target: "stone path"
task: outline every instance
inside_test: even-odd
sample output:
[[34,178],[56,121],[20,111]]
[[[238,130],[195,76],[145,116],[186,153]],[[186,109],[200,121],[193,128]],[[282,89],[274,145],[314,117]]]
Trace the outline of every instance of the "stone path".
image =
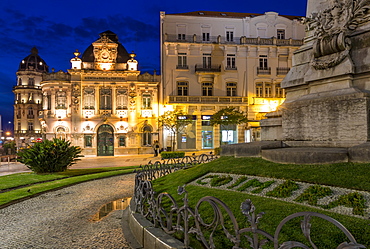
[[61,249],[94,248],[98,249],[106,248],[113,249],[130,248],[123,235],[121,221],[122,215],[122,211],[115,211],[106,217],[99,221],[90,221],[103,205],[112,201],[132,196],[134,184],[134,174],[130,174],[92,181],[76,185],[52,192],[46,193],[22,202],[0,209],[0,249],[24,249],[28,248],[47,249]]

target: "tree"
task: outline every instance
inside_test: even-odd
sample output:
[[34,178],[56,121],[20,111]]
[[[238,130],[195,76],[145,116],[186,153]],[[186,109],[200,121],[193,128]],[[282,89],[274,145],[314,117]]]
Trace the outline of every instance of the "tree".
[[242,111],[238,111],[235,107],[229,107],[222,109],[212,115],[212,117],[210,121],[211,126],[219,125],[221,126],[221,130],[227,130],[227,136],[229,133],[231,124],[232,125],[237,125],[248,122],[248,120],[246,116]]
[[183,131],[183,130],[188,124],[192,122],[192,119],[191,119],[184,113],[180,110],[181,111],[168,111],[166,112],[158,118],[159,128],[164,128],[170,131],[171,133],[171,142],[172,148],[175,148],[175,137],[178,133]]

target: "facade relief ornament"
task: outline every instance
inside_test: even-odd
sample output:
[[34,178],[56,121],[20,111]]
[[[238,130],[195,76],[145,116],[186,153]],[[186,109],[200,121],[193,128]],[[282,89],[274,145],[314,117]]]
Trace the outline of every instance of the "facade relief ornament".
[[313,45],[313,55],[312,65],[315,69],[320,70],[331,68],[337,66],[346,58],[351,59],[349,53],[351,46],[351,42],[349,35],[361,24],[370,20],[370,0],[330,0],[330,7],[318,13],[313,13],[311,17],[306,19],[307,27],[308,31],[313,31],[317,39]]

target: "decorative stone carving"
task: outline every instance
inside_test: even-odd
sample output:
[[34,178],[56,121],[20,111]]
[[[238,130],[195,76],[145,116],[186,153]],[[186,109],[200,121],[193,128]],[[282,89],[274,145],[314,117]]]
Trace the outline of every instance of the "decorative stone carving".
[[320,70],[333,67],[341,63],[346,58],[350,59],[349,52],[351,48],[351,42],[349,38],[350,33],[354,31],[359,25],[370,20],[370,0],[330,0],[330,7],[319,13],[314,13],[311,17],[306,19],[307,29],[313,31],[317,39],[313,45],[313,55],[312,65],[315,69]]

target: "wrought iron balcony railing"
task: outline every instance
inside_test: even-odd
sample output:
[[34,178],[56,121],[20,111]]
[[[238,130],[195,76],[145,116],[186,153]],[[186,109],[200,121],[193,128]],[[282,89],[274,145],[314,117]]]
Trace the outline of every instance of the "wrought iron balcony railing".
[[195,72],[221,72],[221,65],[210,65],[196,64],[195,67]]
[[233,103],[244,104],[248,104],[248,99],[247,97],[227,96],[169,96],[168,99],[168,103],[199,103],[199,104],[206,103],[216,103],[220,104],[225,103]]
[[288,67],[278,67],[276,68],[277,72],[277,75],[285,75],[289,72],[290,68]]
[[208,43],[231,44],[236,44],[240,45],[241,44],[262,45],[266,45],[289,46],[299,46],[303,45],[303,40],[299,39],[278,39],[274,37],[272,38],[262,38],[258,37],[254,38],[248,38],[244,36],[240,37],[235,37],[227,39],[225,36],[209,36],[209,40],[207,37],[204,41],[202,35],[187,35],[178,39],[179,37],[174,34],[164,34],[164,41],[167,42],[190,43]]
[[185,69],[185,70],[189,69],[189,66],[187,65],[176,65],[176,69]]
[[257,67],[257,75],[270,75],[271,73],[271,67]]

